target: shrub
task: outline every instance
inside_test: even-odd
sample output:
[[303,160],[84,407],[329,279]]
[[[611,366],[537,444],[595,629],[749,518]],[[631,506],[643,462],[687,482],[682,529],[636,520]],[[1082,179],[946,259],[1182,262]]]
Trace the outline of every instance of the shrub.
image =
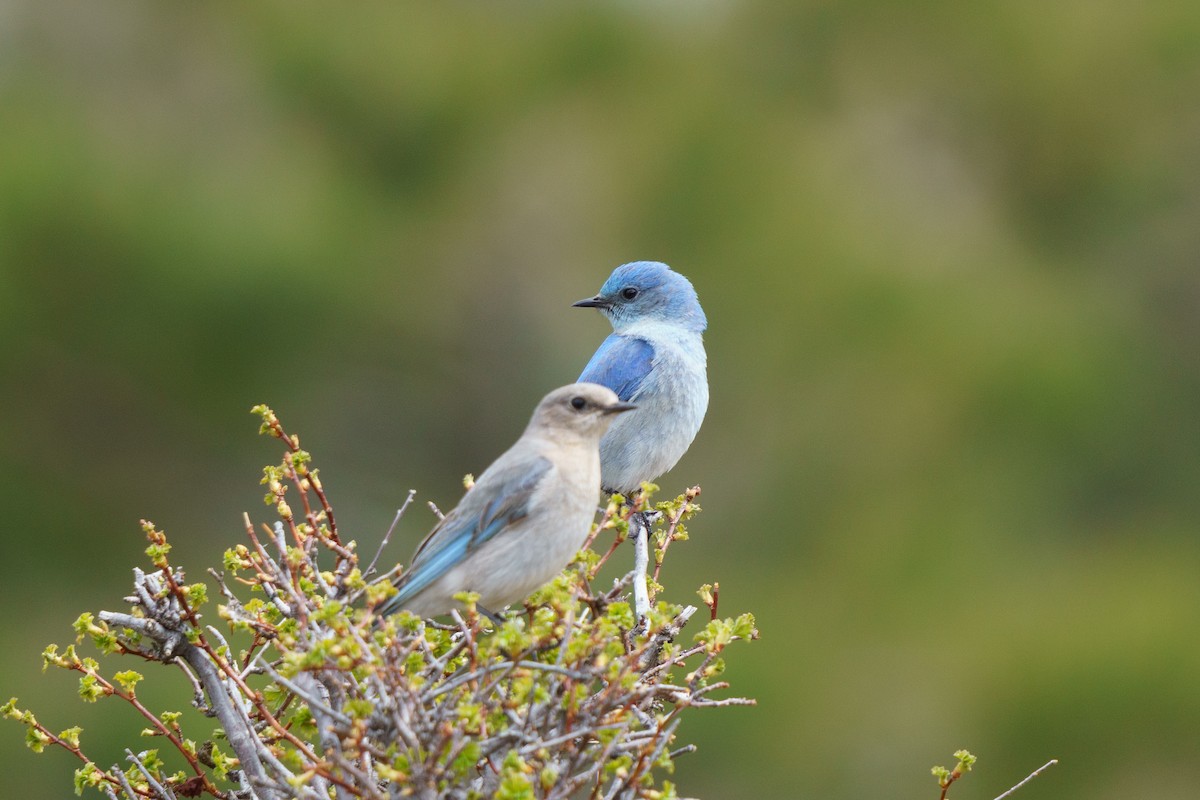
[[[354,542],[343,538],[317,471],[296,437],[287,434],[270,408],[259,406],[263,430],[287,446],[282,462],[265,470],[266,499],[279,520],[257,529],[245,515],[246,541],[226,551],[222,570],[209,570],[212,583],[188,583],[183,570],[172,563],[166,534],[143,520],[152,570],[135,569],[129,611],[80,615],[75,645],[45,649],[44,663],[80,673],[79,694],[85,702],[117,697],[147,720],[143,735],[163,741],[158,749],[127,748],[129,766],[102,768],[85,755],[78,726],[55,734],[12,700],[2,710],[25,724],[30,748],[62,747],[84,763],[74,774],[77,794],[90,787],[112,798],[395,798],[675,798],[670,779],[678,756],[695,748],[676,741],[682,714],[689,708],[752,704],[747,698],[711,696],[722,689],[723,651],[733,640],[757,638],[752,616],[718,619],[716,587],[700,589],[710,620],[683,645],[678,640],[698,608],[656,600],[639,615],[625,598],[632,585],[646,583],[656,595],[663,556],[672,542],[687,539],[686,523],[697,511],[698,486],[650,509],[650,485],[632,502],[613,496],[582,552],[565,571],[498,626],[477,612],[470,594],[448,623],[420,620],[405,612],[383,619],[372,610],[393,593],[394,570],[375,576],[378,555],[362,569]],[[77,650],[85,638],[104,656],[131,656],[175,666],[185,678],[179,689],[216,727],[193,725],[178,711],[154,712],[139,700],[137,688],[144,676],[130,668],[110,673]],[[627,537],[645,523],[654,557],[653,576],[635,568],[605,589],[595,588],[597,572]],[[589,548],[598,534],[614,538],[604,556]],[[214,611],[222,626],[204,621]]]

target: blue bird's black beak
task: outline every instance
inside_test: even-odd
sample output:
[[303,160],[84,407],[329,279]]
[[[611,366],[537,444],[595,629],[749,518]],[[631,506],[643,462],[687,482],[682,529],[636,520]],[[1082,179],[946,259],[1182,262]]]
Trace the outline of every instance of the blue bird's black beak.
[[613,303],[598,295],[594,297],[583,299],[572,304],[572,307],[592,307],[606,309],[611,307]]

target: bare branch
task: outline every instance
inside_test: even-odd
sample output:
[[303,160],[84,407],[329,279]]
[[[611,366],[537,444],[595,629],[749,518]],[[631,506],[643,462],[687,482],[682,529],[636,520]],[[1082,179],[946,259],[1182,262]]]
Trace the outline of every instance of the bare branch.
[[410,489],[405,500],[397,511],[394,518],[369,565],[363,573],[364,578],[370,578],[375,572],[376,564],[390,541],[390,537],[407,509],[412,502],[416,493],[416,489]]
[[128,747],[125,751],[127,758],[137,769],[143,776],[156,795],[163,800],[176,800],[175,794],[167,787],[157,781],[138,756],[134,754]]
[[1002,800],[1014,794],[1015,792],[1038,776],[1050,767],[1059,763],[1057,759],[1052,759],[1034,771],[1015,785],[995,798],[993,800]]

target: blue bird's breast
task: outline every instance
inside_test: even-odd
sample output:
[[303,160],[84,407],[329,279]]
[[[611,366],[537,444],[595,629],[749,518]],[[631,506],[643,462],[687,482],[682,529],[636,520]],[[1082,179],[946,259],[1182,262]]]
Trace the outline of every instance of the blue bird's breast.
[[601,441],[600,454],[603,487],[627,494],[637,489],[643,481],[653,480],[674,466],[687,450],[701,426],[708,404],[706,358],[700,334],[673,326],[650,323],[632,327],[628,331],[608,337],[585,369],[579,380],[601,383],[616,391],[621,399],[636,403],[637,410],[618,418]]

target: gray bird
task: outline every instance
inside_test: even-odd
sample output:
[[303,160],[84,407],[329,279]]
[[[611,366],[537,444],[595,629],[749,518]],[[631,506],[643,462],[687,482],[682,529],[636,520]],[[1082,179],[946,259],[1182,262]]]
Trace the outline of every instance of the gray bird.
[[468,590],[479,594],[478,607],[494,618],[493,612],[524,598],[557,575],[582,546],[594,517],[600,492],[599,441],[618,414],[636,408],[602,385],[578,382],[552,391],[538,404],[521,438],[481,474],[459,503],[439,522],[418,547],[407,571],[395,582],[399,592],[378,610],[382,616],[406,609],[423,618],[445,613],[460,605],[452,596]]

